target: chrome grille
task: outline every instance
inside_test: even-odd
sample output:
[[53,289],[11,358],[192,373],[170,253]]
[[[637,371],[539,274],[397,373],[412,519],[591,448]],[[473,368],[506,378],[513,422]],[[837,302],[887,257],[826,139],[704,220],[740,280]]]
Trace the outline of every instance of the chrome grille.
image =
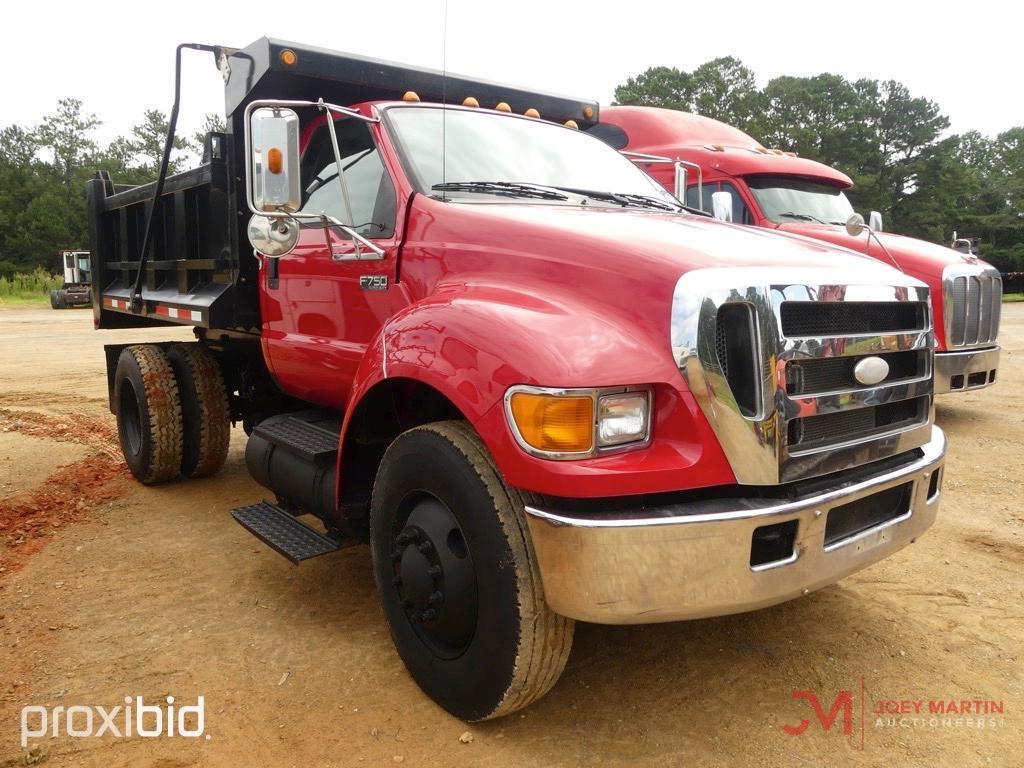
[[891,431],[896,428],[915,425],[927,418],[929,398],[925,396],[906,400],[900,400],[882,405],[859,408],[794,419],[789,422],[788,441],[791,450],[801,450],[808,447],[823,448],[873,434]]
[[785,301],[781,308],[782,333],[789,337],[824,336],[843,336],[873,333],[919,330],[924,327],[927,308],[919,302],[829,302]]
[[1000,317],[1002,289],[1001,279],[998,272],[990,268],[958,266],[946,268],[944,275],[944,308],[947,345],[951,347],[967,347],[989,345],[997,341]]
[[[691,391],[716,434],[739,484],[773,484],[819,476],[897,455],[926,443],[931,437],[933,337],[928,289],[911,278],[889,277],[890,285],[850,285],[849,274],[823,267],[804,270],[738,268],[698,270],[679,278],[674,295],[672,318],[672,346],[679,367]],[[752,318],[757,346],[751,361],[726,353],[733,336],[731,328],[724,333],[719,321],[729,315],[722,308],[738,304],[747,308]],[[867,356],[880,357],[889,364],[889,375],[877,385],[861,385],[853,376],[854,365]],[[738,382],[757,390],[759,409],[744,408],[744,393],[733,391]]]
[[[854,367],[866,356],[845,356],[794,360],[785,365],[786,392],[791,396],[803,396],[843,390],[854,390],[867,388],[855,380]],[[886,381],[890,383],[923,377],[929,369],[929,351],[904,351],[877,355],[887,363],[889,371]]]

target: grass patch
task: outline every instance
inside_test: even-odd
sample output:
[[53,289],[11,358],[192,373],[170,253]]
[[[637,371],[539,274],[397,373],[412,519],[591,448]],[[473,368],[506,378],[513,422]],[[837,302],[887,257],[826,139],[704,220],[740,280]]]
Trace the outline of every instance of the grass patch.
[[58,275],[54,275],[40,268],[30,273],[16,273],[10,276],[0,276],[0,305],[48,305],[50,291],[61,287],[64,279]]
[[1003,295],[1003,302],[1006,303],[1024,302],[1024,293],[1009,293]]

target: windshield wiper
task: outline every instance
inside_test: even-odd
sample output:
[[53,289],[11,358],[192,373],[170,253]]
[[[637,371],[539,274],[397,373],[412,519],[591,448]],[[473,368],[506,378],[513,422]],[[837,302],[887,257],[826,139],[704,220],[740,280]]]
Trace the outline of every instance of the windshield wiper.
[[460,191],[494,195],[517,198],[529,198],[565,201],[569,200],[568,196],[554,190],[540,186],[519,183],[484,181],[473,181],[469,182],[452,182],[435,184],[430,188],[435,191]]
[[[618,203],[624,207],[632,205],[669,211],[676,211],[680,210],[680,204],[675,204],[650,196],[632,193],[623,193],[556,186],[553,188],[594,199]],[[686,206],[681,207],[687,210],[697,211]]]
[[827,223],[809,214],[790,212],[777,214],[777,215],[789,218],[806,221],[811,221],[822,224]]

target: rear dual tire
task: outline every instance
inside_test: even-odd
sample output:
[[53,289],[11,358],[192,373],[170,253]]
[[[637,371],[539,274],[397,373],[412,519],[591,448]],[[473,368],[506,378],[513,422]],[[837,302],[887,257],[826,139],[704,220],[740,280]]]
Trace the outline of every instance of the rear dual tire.
[[171,480],[183,474],[189,478],[211,475],[220,469],[226,459],[230,433],[230,415],[225,387],[217,364],[207,349],[198,344],[174,344],[166,350],[154,345],[136,345],[125,348],[120,355],[115,373],[114,392],[118,432],[124,458],[132,474],[143,484],[154,484]]

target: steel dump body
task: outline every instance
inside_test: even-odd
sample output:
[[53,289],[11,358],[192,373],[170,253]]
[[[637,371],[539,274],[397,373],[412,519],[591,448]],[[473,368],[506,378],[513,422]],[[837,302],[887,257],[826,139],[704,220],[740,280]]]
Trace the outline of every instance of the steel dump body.
[[[425,101],[459,104],[469,95],[487,107],[503,102],[519,113],[532,106],[548,119],[563,122],[572,118],[583,128],[598,120],[598,103],[511,87],[451,74],[264,38],[241,50],[225,49],[220,71],[228,73],[225,85],[227,131],[207,136],[203,166],[167,177],[160,201],[152,202],[156,182],[132,188],[118,187],[105,177],[87,182],[92,268],[97,297],[93,307],[96,328],[114,328],[172,324],[259,333],[260,319],[257,285],[258,263],[246,239],[245,229],[250,213],[245,202],[243,112],[251,101],[270,98],[321,100],[342,105],[381,100],[397,100],[410,90]],[[146,214],[154,203],[153,236],[145,260],[140,306],[132,310],[132,290],[140,265]],[[292,51],[295,63],[286,66],[280,54]]]

